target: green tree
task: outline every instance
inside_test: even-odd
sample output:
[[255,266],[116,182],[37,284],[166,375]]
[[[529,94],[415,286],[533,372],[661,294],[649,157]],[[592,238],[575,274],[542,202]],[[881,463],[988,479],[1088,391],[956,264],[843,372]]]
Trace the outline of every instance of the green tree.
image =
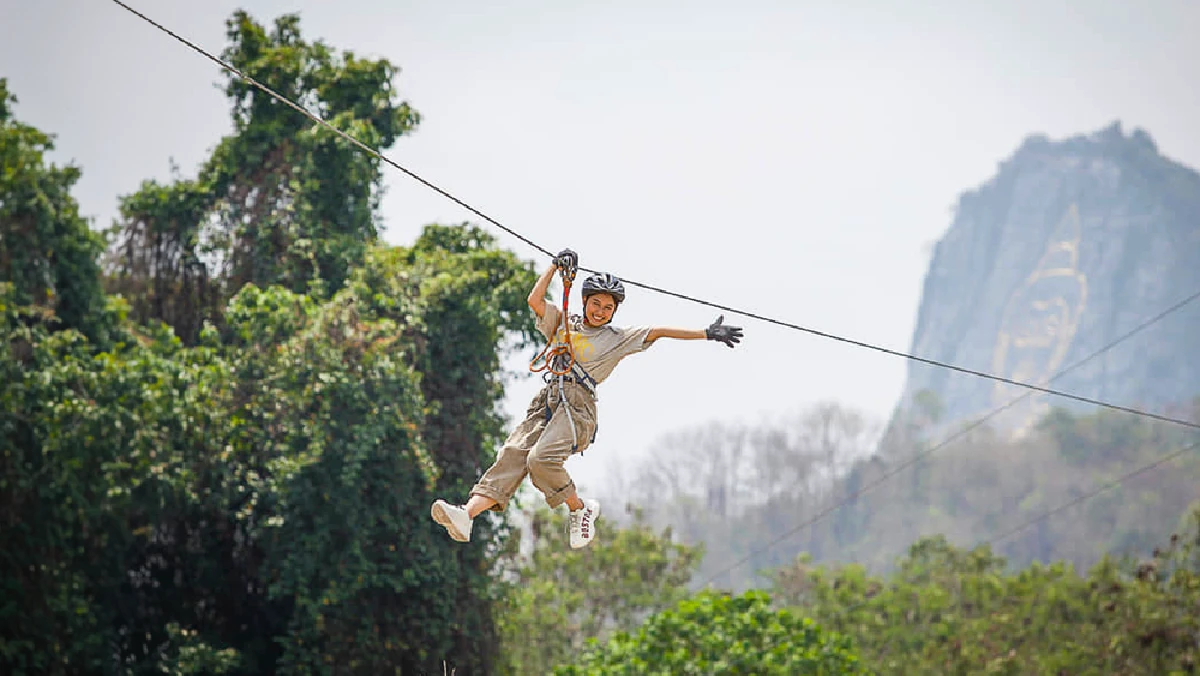
[[[249,282],[263,288],[277,284],[299,294],[314,289],[331,294],[341,287],[377,236],[377,210],[383,190],[378,159],[236,76],[227,73],[225,91],[231,103],[234,133],[221,140],[194,180],[178,180],[166,186],[150,180],[123,201],[106,267],[110,290],[129,296],[136,320],[154,318],[169,322],[186,342],[193,343],[205,319],[220,323],[225,302]],[[349,52],[338,53],[323,42],[303,39],[297,15],[280,16],[270,31],[239,10],[226,22],[229,45],[222,55],[229,64],[290,100],[301,103],[330,124],[376,150],[384,150],[417,126],[420,116],[406,103],[398,101],[393,82],[399,69],[386,60],[362,59]]]
[[230,484],[243,499],[231,505],[247,528],[246,539],[261,551],[264,618],[284,613],[285,627],[271,640],[280,645],[279,668],[284,673],[434,672],[445,662],[470,673],[492,673],[497,649],[491,611],[494,599],[492,536],[483,522],[468,547],[451,542],[426,515],[438,482],[463,481],[457,457],[480,465],[502,431],[497,414],[499,355],[510,328],[530,323],[524,302],[533,272],[475,227],[430,226],[414,247],[371,246],[343,289],[326,300],[276,287],[246,286],[228,309],[230,360],[235,378],[228,462],[239,474]]
[[602,645],[592,640],[590,648],[575,665],[561,666],[553,672],[559,676],[625,674],[632,675],[779,676],[800,674],[833,675],[866,673],[861,667],[850,640],[844,636],[824,630],[812,620],[785,609],[772,609],[768,595],[760,591],[749,591],[737,597],[711,591],[703,591],[673,608],[653,615],[635,633],[619,632]]
[[529,514],[528,532],[532,542],[527,553],[510,551],[503,562],[509,581],[499,616],[505,674],[548,674],[556,665],[569,663],[591,638],[634,629],[651,613],[662,610],[688,595],[686,587],[701,556],[701,549],[672,542],[670,530],[654,532],[635,511],[632,524],[621,529],[605,518],[597,522],[597,542],[583,550],[568,549],[566,516],[542,507]]
[[447,645],[442,636],[447,604],[436,532],[412,513],[414,504],[428,504],[431,465],[420,441],[422,403],[416,374],[404,358],[405,342],[394,340],[400,329],[394,322],[373,316],[350,288],[319,304],[278,287],[260,290],[250,284],[234,299],[229,312],[230,329],[238,339],[239,404],[233,411],[231,448],[244,468],[247,497],[237,515],[264,556],[261,577],[270,598],[289,610],[285,632],[273,638],[281,646],[280,673],[376,673],[428,668]]
[[12,303],[11,285],[0,285],[9,290],[0,295],[0,373],[0,408],[3,412],[0,442],[0,564],[4,603],[0,607],[0,657],[8,673],[113,672],[121,665],[113,653],[133,659],[144,636],[120,632],[121,627],[154,626],[154,619],[130,601],[155,583],[152,557],[137,554],[153,550],[171,535],[159,526],[185,502],[193,481],[214,459],[223,424],[220,408],[211,406],[213,392],[224,387],[224,369],[211,350],[179,359],[179,342],[163,329],[119,336],[118,351],[98,353],[75,329],[52,333],[22,318],[33,310]]
[[54,149],[52,136],[16,119],[12,111],[17,99],[9,90],[5,79],[0,78],[0,282],[12,283],[9,302],[21,306],[38,306],[50,311],[43,317],[56,328],[77,329],[93,340],[106,340],[108,324],[99,272],[98,259],[104,247],[104,237],[90,230],[88,222],[79,214],[77,202],[69,193],[82,173],[74,166],[59,167],[48,163],[44,155]]

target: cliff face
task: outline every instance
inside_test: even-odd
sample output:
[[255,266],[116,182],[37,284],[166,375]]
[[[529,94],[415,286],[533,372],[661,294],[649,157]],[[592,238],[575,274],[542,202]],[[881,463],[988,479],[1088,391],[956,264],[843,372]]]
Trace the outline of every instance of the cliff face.
[[[1161,155],[1150,137],[1140,129],[1126,136],[1118,123],[1092,134],[1057,142],[1030,136],[987,184],[961,196],[952,225],[937,245],[925,281],[911,354],[1111,402],[1160,410],[1200,396],[1200,301],[1184,308],[1127,342],[1050,383],[1049,379],[1200,288],[1200,174]],[[1029,390],[910,361],[905,388],[892,420],[892,428],[937,409],[943,426],[985,415]],[[989,423],[1008,434],[1023,434],[1053,405],[1080,408],[1065,398],[1035,394]]]

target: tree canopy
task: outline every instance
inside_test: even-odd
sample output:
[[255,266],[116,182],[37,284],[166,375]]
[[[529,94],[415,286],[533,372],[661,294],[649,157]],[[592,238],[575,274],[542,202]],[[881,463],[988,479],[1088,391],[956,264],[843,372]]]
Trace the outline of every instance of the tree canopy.
[[[68,191],[80,172],[44,164],[50,136],[13,120],[11,96],[4,89],[3,133],[2,344],[3,454],[0,458],[0,531],[5,598],[0,608],[0,658],[11,673],[158,673],[163,669],[240,673],[362,673],[432,671],[448,662],[466,671],[486,672],[497,659],[486,523],[479,544],[460,548],[423,515],[437,490],[459,489],[468,476],[490,463],[494,440],[502,436],[500,361],[507,339],[534,332],[523,298],[534,281],[532,269],[471,224],[431,225],[411,247],[387,246],[377,239],[379,163],[322,127],[231,78],[227,84],[235,125],[194,179],[145,184],[125,199],[101,269],[104,238],[88,229]],[[381,149],[414,128],[419,116],[395,96],[395,67],[302,39],[296,16],[282,16],[269,31],[240,11],[229,21],[227,59],[280,92],[309,104],[334,125]]]
[[[128,297],[136,320],[155,319],[169,323],[187,343],[193,342],[206,319],[220,324],[225,303],[246,284],[282,286],[296,293],[332,293],[341,287],[377,236],[378,206],[382,191],[379,160],[328,129],[234,75],[224,71],[234,133],[221,139],[194,179],[178,179],[166,185],[150,180],[120,202],[120,217],[111,230],[114,243],[106,262],[110,290]],[[364,59],[302,36],[297,15],[281,15],[270,30],[239,10],[227,21],[228,44],[221,57],[243,73],[286,98],[305,106],[333,126],[376,150],[384,150],[419,125],[420,115],[407,103],[399,100],[394,81],[400,70],[386,60]]]

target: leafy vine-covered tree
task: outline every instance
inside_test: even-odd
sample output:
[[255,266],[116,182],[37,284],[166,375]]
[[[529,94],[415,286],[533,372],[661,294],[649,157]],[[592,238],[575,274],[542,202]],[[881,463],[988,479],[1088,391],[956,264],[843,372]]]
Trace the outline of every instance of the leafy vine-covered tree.
[[[382,191],[380,161],[345,139],[233,74],[227,74],[225,92],[231,102],[233,133],[220,141],[196,178],[165,184],[147,180],[136,193],[123,198],[106,266],[110,290],[129,297],[135,318],[166,320],[188,344],[194,342],[206,318],[219,324],[225,302],[249,282],[262,287],[278,284],[300,294],[314,289],[330,295],[341,287],[377,236],[377,212]],[[222,56],[231,65],[291,101],[297,102],[335,127],[376,150],[384,150],[419,124],[419,113],[397,98],[394,81],[399,69],[385,59],[366,59],[302,38],[298,15],[278,17],[271,31],[240,10],[226,23],[229,43]]]
[[73,166],[60,167],[48,163],[45,155],[54,149],[53,136],[16,119],[14,108],[18,98],[9,91],[7,80],[0,78],[0,281],[12,284],[8,302],[44,308],[42,317],[56,328],[76,328],[95,340],[105,341],[109,322],[105,318],[105,300],[98,273],[97,257],[104,247],[104,239],[90,229],[70,191],[81,175],[80,169]]
[[[469,548],[453,543],[425,516],[435,486],[460,488],[489,462],[495,440],[503,436],[501,358],[512,336],[534,335],[525,300],[533,270],[473,226],[430,226],[412,247],[379,245],[375,226],[380,184],[377,161],[334,134],[231,78],[235,127],[194,179],[150,183],[126,198],[104,263],[108,288],[125,296],[105,298],[97,259],[104,240],[88,230],[68,192],[79,171],[45,166],[49,136],[13,121],[7,89],[3,97],[3,206],[0,356],[0,531],[5,602],[0,605],[0,665],[5,673],[260,673],[433,672],[446,663],[473,674],[494,672],[498,649],[489,526]],[[384,148],[416,125],[418,114],[394,99],[394,67],[302,40],[294,17],[281,17],[271,33],[239,12],[230,22],[228,60],[374,147]]]

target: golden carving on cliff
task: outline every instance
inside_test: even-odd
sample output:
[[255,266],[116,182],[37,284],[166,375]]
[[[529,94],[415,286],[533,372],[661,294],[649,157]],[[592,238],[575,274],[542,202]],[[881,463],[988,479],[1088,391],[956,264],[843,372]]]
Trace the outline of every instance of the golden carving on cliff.
[[[1017,381],[1045,386],[1061,367],[1075,335],[1087,300],[1087,278],[1078,268],[1078,249],[1081,236],[1081,225],[1077,205],[1072,204],[1055,228],[1037,267],[1009,298],[1002,317],[992,361],[992,373]],[[1033,391],[1032,395],[1003,414],[1016,436],[1024,435],[1050,407],[1045,394]],[[1003,406],[1031,391],[1022,387],[995,381],[992,395],[993,405]]]

